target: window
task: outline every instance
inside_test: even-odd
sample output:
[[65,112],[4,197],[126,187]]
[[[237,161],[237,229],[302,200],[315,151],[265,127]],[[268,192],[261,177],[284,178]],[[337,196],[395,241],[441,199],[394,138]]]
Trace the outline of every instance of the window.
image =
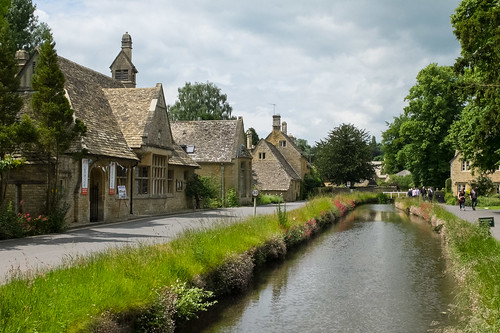
[[282,147],[286,147],[286,143],[288,143],[284,140],[280,140],[279,142],[279,146]]
[[165,156],[157,155],[153,155],[152,176],[152,194],[165,194],[166,186],[167,163],[167,159]]
[[174,185],[174,170],[168,170],[167,184],[168,188],[168,193],[173,193],[174,191],[173,187]]
[[470,169],[470,162],[468,161],[462,161],[462,171],[469,171]]
[[140,166],[136,167],[136,174],[135,178],[137,193],[140,194],[148,194],[149,192],[149,167],[145,166]]
[[461,191],[463,189],[465,192],[466,186],[465,184],[457,184],[457,193]]
[[127,173],[128,169],[125,168],[118,165],[116,168],[116,172],[117,186],[126,186],[127,184]]
[[181,192],[183,188],[183,184],[182,180],[178,180],[177,178],[176,183],[176,191],[180,192],[180,190]]
[[129,80],[128,70],[116,70],[115,73],[115,78],[116,80],[125,81]]
[[260,152],[259,155],[259,160],[264,160],[266,157],[266,153],[264,152]]
[[497,184],[494,184],[496,191],[497,194],[500,194],[500,183],[495,183]]
[[194,145],[189,145],[187,146],[186,147],[186,152],[189,154],[193,154],[194,152]]

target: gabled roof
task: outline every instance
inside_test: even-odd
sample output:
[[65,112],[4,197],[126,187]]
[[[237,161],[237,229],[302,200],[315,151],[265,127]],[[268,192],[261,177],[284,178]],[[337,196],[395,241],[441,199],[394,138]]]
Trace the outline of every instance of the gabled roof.
[[[144,142],[143,137],[150,121],[153,121],[154,113],[156,109],[156,105],[155,100],[161,97],[161,85],[151,88],[136,88],[114,89],[104,89],[104,93],[108,99],[120,127],[128,144],[132,148],[140,148]],[[165,116],[165,121],[168,121]],[[170,137],[170,130],[168,134]]]
[[188,154],[195,162],[202,163],[230,163],[234,158],[241,157],[251,158],[251,155],[246,148],[239,143],[240,133],[237,132],[243,128],[239,123],[243,121],[239,119],[237,120],[212,120],[190,121],[183,121],[171,122],[171,128],[174,141],[181,146],[186,147],[193,147],[193,152]]
[[169,158],[168,163],[170,165],[187,166],[191,167],[200,168],[199,167],[198,163],[194,162],[183,149],[179,145],[175,144],[173,146],[174,149],[171,157]]
[[283,138],[287,141],[287,145],[289,145],[295,149],[298,153],[306,158],[304,153],[297,145],[294,139],[291,138],[281,130],[273,130],[266,138],[266,140],[270,140],[269,139],[275,131],[279,132]]
[[301,179],[277,148],[266,140],[261,139],[253,151],[256,154],[263,149],[272,154],[274,158],[267,157],[263,160],[255,160],[252,164],[252,169],[255,181],[261,190],[274,191],[286,191],[290,188],[290,184],[292,180],[300,181]]
[[75,116],[83,121],[87,128],[87,134],[82,139],[80,143],[80,147],[74,147],[77,149],[86,148],[90,154],[137,160],[137,156],[132,152],[119,128],[118,124],[102,88],[124,88],[122,83],[109,77],[80,65],[62,57],[59,57],[59,65],[61,70],[64,74],[66,80],[65,87],[70,104],[75,112]]
[[133,72],[136,73],[138,73],[138,71],[134,65],[133,64],[131,60],[123,50],[121,50],[118,54],[115,59],[110,66],[111,70],[112,69],[117,61],[121,58],[123,58],[127,64],[131,67]]

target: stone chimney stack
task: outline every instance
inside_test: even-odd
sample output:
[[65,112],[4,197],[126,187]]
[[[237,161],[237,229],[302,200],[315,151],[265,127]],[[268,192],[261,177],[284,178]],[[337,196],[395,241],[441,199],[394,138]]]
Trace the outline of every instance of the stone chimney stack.
[[122,37],[122,50],[127,56],[130,60],[132,63],[132,40],[130,34],[129,35],[127,31]]
[[248,149],[252,149],[253,148],[252,141],[252,132],[249,128],[246,132],[247,147]]
[[282,134],[283,132],[286,136],[287,134],[287,124],[286,122],[282,122]]
[[275,130],[280,131],[281,127],[281,119],[280,115],[273,115],[273,131]]

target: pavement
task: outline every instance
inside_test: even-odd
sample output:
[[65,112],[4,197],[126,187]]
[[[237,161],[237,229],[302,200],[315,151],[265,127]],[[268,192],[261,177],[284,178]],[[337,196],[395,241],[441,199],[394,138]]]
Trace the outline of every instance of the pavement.
[[470,207],[466,207],[465,210],[460,210],[459,205],[445,205],[441,205],[450,212],[454,214],[458,217],[464,220],[468,221],[472,223],[478,223],[478,218],[493,217],[494,219],[494,227],[490,227],[491,235],[498,240],[500,240],[500,210],[493,210],[478,208],[474,210]]
[[[161,216],[151,216],[128,221],[103,224],[93,224],[69,230],[65,233],[44,235],[0,241],[0,284],[6,283],[12,277],[49,270],[71,262],[76,259],[113,248],[146,244],[164,243],[173,239],[188,229],[198,229],[208,227],[218,223],[234,223],[254,214],[254,207],[238,207],[210,210],[199,210]],[[257,206],[255,214],[260,215],[272,214],[276,212],[276,205]],[[304,201],[286,203],[286,210],[290,211],[305,205]]]

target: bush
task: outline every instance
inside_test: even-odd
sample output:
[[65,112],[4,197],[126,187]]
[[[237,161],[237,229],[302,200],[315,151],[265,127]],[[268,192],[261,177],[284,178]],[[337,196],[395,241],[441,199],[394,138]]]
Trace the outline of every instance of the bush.
[[458,199],[450,192],[446,192],[445,194],[445,198],[444,198],[447,205],[456,205]]
[[377,200],[379,204],[387,204],[389,201],[389,196],[386,194],[382,193],[378,193],[377,196]]
[[489,207],[496,206],[500,206],[500,196],[498,195],[494,195],[494,196],[478,197],[478,206],[483,207]]
[[449,179],[446,179],[445,184],[445,193],[450,193],[451,195],[452,191],[452,182],[451,178],[447,178]]
[[0,207],[0,239],[6,239],[23,237],[24,236],[22,227],[15,212],[13,210],[12,205],[12,201],[8,204]]
[[257,203],[258,205],[275,204],[283,203],[284,201],[282,197],[281,196],[273,195],[259,195],[257,198]]
[[228,207],[236,207],[240,206],[239,199],[237,194],[233,187],[226,192],[226,202]]

